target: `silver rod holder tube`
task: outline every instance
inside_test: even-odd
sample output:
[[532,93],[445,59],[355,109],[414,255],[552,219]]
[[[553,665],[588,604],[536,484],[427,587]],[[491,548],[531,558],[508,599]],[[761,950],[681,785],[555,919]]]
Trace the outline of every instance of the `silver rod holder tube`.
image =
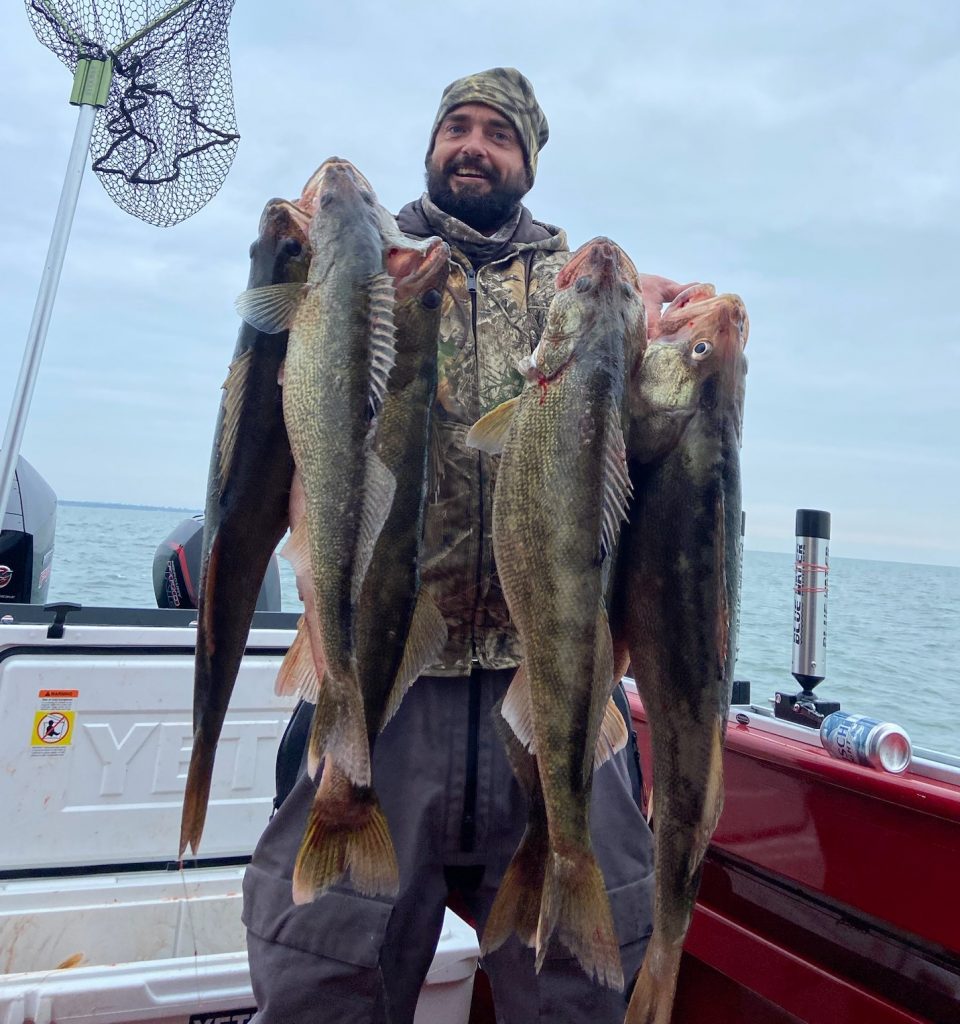
[[84,104],[79,107],[78,119],[47,255],[16,389],[0,455],[0,519],[5,515],[42,353],[61,273],[93,130],[97,107]]
[[794,598],[792,673],[807,692],[825,677],[827,609],[827,587],[829,554],[830,516],[828,512],[798,508],[796,515],[795,577]]

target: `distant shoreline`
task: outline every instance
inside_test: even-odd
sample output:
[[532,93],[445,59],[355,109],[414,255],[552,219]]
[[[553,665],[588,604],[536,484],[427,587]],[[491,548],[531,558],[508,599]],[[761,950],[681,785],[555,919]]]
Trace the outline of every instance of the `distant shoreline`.
[[[203,515],[203,509],[179,506],[163,506],[143,504],[132,504],[115,502],[69,500],[58,499],[58,505],[62,506],[185,513],[191,515]],[[955,569],[960,568],[957,564],[943,561],[935,562],[925,562],[917,561],[913,558],[880,558],[861,555],[839,555],[835,551],[831,553],[831,561],[835,559],[889,562],[900,565],[912,565],[926,567]],[[779,555],[792,560],[794,556],[793,543],[789,542],[779,547],[764,547],[749,545],[745,547],[745,551],[763,554]],[[769,539],[762,539],[758,543],[773,544]]]
[[174,506],[163,506],[140,504],[131,504],[115,502],[87,501],[58,499],[58,505],[66,506],[142,510],[146,511],[183,512],[194,514],[199,514],[203,511],[197,508]]

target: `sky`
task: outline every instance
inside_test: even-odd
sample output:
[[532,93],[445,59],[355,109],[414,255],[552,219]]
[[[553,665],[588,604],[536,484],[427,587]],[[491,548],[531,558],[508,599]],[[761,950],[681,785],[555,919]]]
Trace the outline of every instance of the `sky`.
[[[188,221],[167,229],[144,224],[115,205],[87,167],[21,451],[63,499],[202,508],[220,390],[240,326],[232,302],[247,282],[249,251],[264,203],[273,196],[295,198],[314,169],[331,154],[349,158],[371,180],[383,205],[394,211],[423,190],[423,157],[441,92],[456,77],[497,65],[516,66],[530,78],[551,126],[534,187],[525,201],[537,219],[566,228],[572,248],[600,234],[617,240],[641,270],[740,294],[751,317],[742,467],[747,548],[791,552],[796,508],[826,509],[832,516],[831,555],[960,565],[960,389],[960,305],[956,300],[960,223],[960,4],[944,2],[725,3],[487,2],[468,9],[427,2],[327,4],[239,0],[230,23],[231,66],[240,145],[220,192]],[[0,112],[0,302],[8,325],[0,337],[0,413],[9,414],[77,118],[68,70],[36,40],[21,4],[0,7],[8,101]]]

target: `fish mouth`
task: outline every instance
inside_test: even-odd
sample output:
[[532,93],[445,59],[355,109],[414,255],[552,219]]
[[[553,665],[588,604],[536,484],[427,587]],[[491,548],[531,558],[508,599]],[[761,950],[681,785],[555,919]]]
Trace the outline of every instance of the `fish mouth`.
[[450,251],[448,245],[440,239],[435,239],[425,253],[415,250],[408,250],[397,247],[387,252],[386,261],[388,270],[394,278],[398,298],[402,298],[414,293],[418,293],[435,284],[445,269],[449,260]]
[[307,213],[296,203],[283,199],[276,198],[269,201],[264,208],[259,227],[259,235],[269,233],[278,237],[285,233],[299,241],[302,245],[306,245],[312,215]]
[[376,197],[370,182],[350,161],[337,157],[331,157],[326,159],[307,181],[296,204],[311,219],[318,209],[325,204],[325,197],[333,195],[344,196],[348,194],[357,193],[369,203],[376,203]]
[[591,277],[595,287],[609,287],[616,282],[625,281],[639,293],[640,289],[639,276],[634,265],[628,256],[614,241],[600,235],[581,246],[557,275],[555,288],[559,291],[570,287],[583,277]]

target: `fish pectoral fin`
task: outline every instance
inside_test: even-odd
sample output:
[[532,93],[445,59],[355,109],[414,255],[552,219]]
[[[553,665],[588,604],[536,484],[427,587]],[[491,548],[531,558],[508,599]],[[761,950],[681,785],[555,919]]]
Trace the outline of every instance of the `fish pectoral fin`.
[[373,555],[374,548],[391,509],[396,488],[396,478],[378,456],[372,451],[366,455],[365,476],[363,486],[363,504],[361,509],[352,584],[352,600],[356,604]]
[[612,553],[616,545],[621,523],[627,518],[632,489],[626,462],[626,447],[618,409],[611,400],[607,416],[607,426],[604,450],[602,521],[599,555],[601,559]]
[[243,320],[258,330],[268,334],[278,333],[290,327],[302,299],[311,286],[304,283],[284,283],[248,289],[235,299],[235,308]]
[[518,667],[502,702],[501,711],[502,716],[524,748],[535,754],[535,739],[534,735],[532,701],[529,683],[524,664]]
[[516,396],[493,409],[478,420],[467,433],[465,441],[466,446],[478,449],[489,454],[501,454],[520,401],[521,396]]
[[222,404],[223,413],[220,432],[217,439],[218,461],[218,484],[222,494],[228,479],[235,452],[243,404],[243,397],[254,351],[251,347],[239,355],[229,366],[227,376],[222,386],[224,393]]
[[400,667],[385,708],[380,726],[381,731],[395,714],[406,692],[423,671],[438,660],[446,644],[448,635],[447,624],[440,610],[426,588],[421,586],[412,618]]
[[627,727],[622,714],[612,698],[608,701],[604,714],[595,750],[593,766],[595,771],[603,764],[626,746],[628,735]]
[[369,293],[370,339],[370,405],[374,416],[380,410],[386,390],[388,378],[396,360],[396,330],[394,321],[395,289],[392,277],[386,271],[373,276],[371,280]]

